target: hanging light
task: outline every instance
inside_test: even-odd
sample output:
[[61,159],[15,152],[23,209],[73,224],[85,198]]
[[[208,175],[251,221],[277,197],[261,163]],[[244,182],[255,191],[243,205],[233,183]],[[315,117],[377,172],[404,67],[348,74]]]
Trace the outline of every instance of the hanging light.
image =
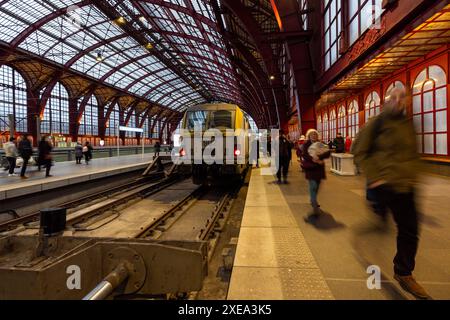
[[146,18],[144,16],[140,16],[139,19],[142,23],[143,23],[147,22]]
[[272,75],[268,78],[271,80],[275,80],[275,76],[273,75]]
[[153,49],[153,45],[149,42],[150,43],[147,43],[145,47],[147,47],[145,48],[150,50]]
[[96,60],[97,62],[101,62],[105,59],[104,58],[101,53],[102,52],[98,52],[97,55]]

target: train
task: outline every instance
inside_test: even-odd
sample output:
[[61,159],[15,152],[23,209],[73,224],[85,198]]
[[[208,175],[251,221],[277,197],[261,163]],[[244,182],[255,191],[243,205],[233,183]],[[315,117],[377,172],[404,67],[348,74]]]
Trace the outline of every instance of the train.
[[[225,181],[238,180],[243,178],[249,167],[249,136],[250,124],[246,115],[240,107],[236,105],[224,103],[210,103],[190,107],[186,110],[181,123],[181,128],[185,132],[190,132],[189,137],[182,137],[182,140],[187,138],[191,139],[191,143],[187,144],[191,150],[191,158],[183,164],[191,174],[193,183],[199,185],[207,185],[216,184],[220,181]],[[203,156],[205,149],[215,140],[219,131],[223,141],[223,163],[218,162],[211,163],[207,161],[202,157],[201,161],[195,161],[194,156],[194,132],[197,127],[197,133],[201,127],[202,141],[201,151]],[[226,149],[227,146],[226,139],[233,140],[233,146],[232,155],[230,155],[230,148]],[[180,156],[185,156],[187,152],[186,147],[180,149]],[[208,129],[217,129],[216,134],[213,138],[211,135]],[[216,152],[222,152],[215,149],[212,153],[215,157]]]

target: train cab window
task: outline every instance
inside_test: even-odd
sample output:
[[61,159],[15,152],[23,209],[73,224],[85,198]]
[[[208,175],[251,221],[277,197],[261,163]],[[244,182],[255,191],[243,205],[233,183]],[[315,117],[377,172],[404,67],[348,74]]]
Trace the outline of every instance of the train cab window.
[[187,129],[191,131],[192,131],[197,127],[201,127],[202,130],[206,130],[206,125],[207,121],[208,111],[193,111],[187,113]]
[[234,116],[232,111],[224,110],[219,110],[211,113],[209,123],[209,128],[226,129],[232,129],[234,128],[233,124],[233,120]]

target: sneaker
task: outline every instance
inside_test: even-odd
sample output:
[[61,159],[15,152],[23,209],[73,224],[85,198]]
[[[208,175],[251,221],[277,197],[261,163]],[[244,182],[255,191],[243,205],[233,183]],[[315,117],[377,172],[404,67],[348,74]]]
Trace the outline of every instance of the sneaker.
[[12,174],[8,174],[8,177],[12,177],[13,175]]
[[413,295],[419,299],[430,299],[432,298],[428,295],[423,287],[417,283],[413,276],[402,276],[395,274],[394,279],[398,281],[402,288]]
[[18,176],[18,174],[14,173],[13,172],[12,176]]

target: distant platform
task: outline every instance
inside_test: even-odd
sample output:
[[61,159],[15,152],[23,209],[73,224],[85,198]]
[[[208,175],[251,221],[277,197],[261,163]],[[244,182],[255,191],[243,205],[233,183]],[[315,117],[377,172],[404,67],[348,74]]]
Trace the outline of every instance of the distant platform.
[[[0,171],[0,200],[4,200],[42,191],[54,189],[87,181],[94,180],[146,168],[153,159],[153,153],[108,158],[92,159],[87,166],[83,159],[82,164],[76,164],[75,161],[67,162],[57,162],[52,168],[50,173],[52,177],[45,178],[45,170],[43,167],[41,172],[37,171],[37,166],[28,166],[26,175],[30,178],[23,181],[20,176],[12,177],[8,177],[8,171]],[[17,168],[15,172],[19,174],[21,169]],[[167,153],[159,153],[163,156]]]

